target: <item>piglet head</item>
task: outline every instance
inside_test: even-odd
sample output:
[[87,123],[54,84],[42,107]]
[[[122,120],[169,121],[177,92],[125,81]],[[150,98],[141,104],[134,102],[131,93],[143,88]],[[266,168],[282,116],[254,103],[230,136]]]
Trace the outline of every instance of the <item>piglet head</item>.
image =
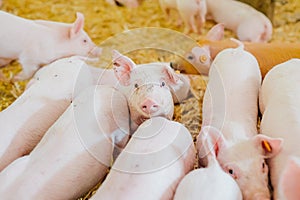
[[234,178],[238,184],[241,190],[243,195],[243,199],[270,199],[270,194],[268,186],[268,167],[264,159],[270,158],[276,155],[281,149],[282,139],[276,139],[272,138],[259,134],[252,138],[239,141],[231,142],[227,141],[219,130],[213,127],[207,126],[202,129],[209,133],[208,136],[212,142],[213,140],[215,145],[214,145],[213,149],[222,168],[226,172]]
[[211,51],[211,46],[210,46],[213,41],[218,41],[224,38],[224,24],[220,23],[212,27],[208,32],[204,40],[202,41],[198,41],[199,45],[196,46],[192,48],[184,54],[184,59],[175,59],[172,63],[171,61],[171,66],[176,70],[178,70],[184,73],[195,74],[197,74],[208,75],[211,64],[213,60],[212,59],[211,55],[213,54]]
[[101,53],[101,48],[97,47],[92,41],[88,35],[83,29],[84,25],[84,16],[82,13],[78,12],[76,13],[77,17],[75,21],[71,26],[69,30],[69,40],[72,48],[74,52],[74,55],[87,56],[95,57],[99,57]]
[[202,47],[198,46],[193,47],[190,51],[184,54],[184,59],[178,57],[170,63],[170,65],[174,70],[178,70],[183,73],[196,74],[208,75],[209,69],[212,61],[211,59],[209,47],[210,46],[206,45]]
[[124,92],[127,97],[132,121],[138,125],[147,119],[157,116],[162,116],[172,120],[174,109],[174,104],[169,86],[173,88],[182,84],[183,84],[178,75],[168,66],[154,63],[148,64],[143,64],[138,66],[129,58],[114,50],[113,55],[113,66],[115,75],[118,80],[120,85],[119,89]]
[[[212,62],[210,46],[209,43],[207,44],[202,44],[201,46],[197,46],[191,49],[192,50],[185,55],[185,59],[189,62],[194,65],[197,70],[201,73],[205,75],[207,75],[209,71]],[[212,27],[208,32],[206,36],[206,40],[209,41],[217,41],[221,40],[224,36],[224,24],[220,23]]]
[[208,45],[203,45],[205,46],[201,47],[195,46],[197,47],[192,48],[191,52],[189,52],[185,55],[185,59],[189,62],[201,73],[205,75],[207,75],[212,61],[210,54],[210,50]]

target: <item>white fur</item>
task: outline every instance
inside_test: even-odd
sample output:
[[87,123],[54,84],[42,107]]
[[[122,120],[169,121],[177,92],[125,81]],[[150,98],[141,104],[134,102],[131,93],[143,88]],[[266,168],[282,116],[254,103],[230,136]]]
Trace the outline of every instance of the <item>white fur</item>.
[[111,87],[105,86],[92,86],[77,96],[68,108],[47,132],[41,141],[31,153],[30,155],[18,159],[6,168],[0,175],[0,197],[6,199],[47,199],[51,200],[68,199],[76,199],[85,194],[103,178],[111,164],[114,145],[118,145],[119,148],[123,148],[128,140],[129,132],[129,113],[125,96]]
[[207,0],[207,5],[208,15],[212,17],[217,23],[224,23],[225,27],[235,32],[239,40],[245,41],[256,42],[266,42],[270,40],[272,36],[272,24],[270,20],[262,13],[256,10],[252,7],[244,3],[234,0]]
[[0,113],[0,171],[6,166],[18,157],[28,154],[35,147],[49,127],[52,125],[68,106],[76,95],[84,88],[92,84],[91,75],[86,65],[79,59],[74,57],[59,60],[49,65],[44,67],[37,72],[32,80],[28,84],[27,88],[22,95],[7,108]]
[[280,137],[284,139],[282,151],[275,157],[269,160],[271,173],[271,182],[274,188],[274,194],[275,200],[283,200],[288,199],[283,196],[283,192],[279,189],[279,182],[283,173],[286,164],[290,156],[300,157],[299,140],[300,142],[300,91],[299,87],[300,81],[299,75],[300,71],[300,59],[293,59],[278,65],[271,69],[266,76],[263,82],[260,94],[260,107],[263,114],[261,125],[261,132],[266,135],[274,137]]

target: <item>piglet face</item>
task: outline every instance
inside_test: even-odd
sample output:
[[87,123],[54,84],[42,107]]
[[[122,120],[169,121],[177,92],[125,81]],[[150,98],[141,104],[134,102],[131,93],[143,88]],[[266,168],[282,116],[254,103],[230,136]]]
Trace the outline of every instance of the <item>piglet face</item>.
[[208,132],[208,139],[213,141],[214,145],[213,149],[221,166],[223,170],[234,178],[238,184],[241,190],[243,195],[243,199],[270,199],[270,194],[268,186],[268,167],[264,159],[270,158],[274,156],[280,152],[281,148],[282,139],[276,139],[272,138],[259,134],[252,138],[239,141],[230,141],[226,140],[220,131],[213,127],[207,126],[202,128],[201,132]]
[[70,28],[69,39],[69,41],[73,50],[75,55],[88,56],[95,57],[99,57],[101,52],[101,49],[96,46],[92,41],[88,35],[83,29],[84,25],[84,15],[78,12],[77,14],[77,18]]
[[195,66],[200,72],[208,72],[211,64],[211,60],[210,51],[208,46],[204,46],[202,47],[196,47],[192,48],[191,52],[189,52],[185,55],[185,59]]
[[249,141],[244,141],[223,150],[218,154],[218,159],[224,171],[234,178],[238,184],[241,190],[243,195],[243,199],[270,199],[270,194],[268,186],[268,167],[265,161],[264,157],[253,144]]
[[192,48],[189,52],[185,53],[184,58],[185,59],[177,58],[170,63],[170,64],[173,69],[181,71],[182,73],[197,74],[208,75],[209,69],[212,61],[211,59],[209,47],[207,45],[202,47],[197,46]]
[[171,119],[174,111],[174,105],[170,89],[170,87],[175,87],[181,85],[183,83],[178,76],[169,66],[165,66],[161,64],[144,64],[137,67],[133,61],[127,57],[115,51],[113,62],[115,74],[121,86],[120,89],[124,92],[127,97],[132,120],[138,125],[147,119],[157,116],[162,116]]
[[131,74],[130,89],[128,99],[130,109],[132,113],[132,119],[139,125],[145,120],[151,117],[158,116],[162,116],[168,119],[172,119],[174,108],[172,96],[170,90],[168,86],[169,82],[169,78],[165,71],[166,69],[165,67],[157,66],[150,66],[144,65],[134,69]]

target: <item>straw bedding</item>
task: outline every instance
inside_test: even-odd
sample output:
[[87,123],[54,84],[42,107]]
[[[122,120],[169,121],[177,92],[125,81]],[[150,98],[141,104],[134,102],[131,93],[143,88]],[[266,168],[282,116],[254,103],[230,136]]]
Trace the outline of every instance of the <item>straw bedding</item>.
[[[56,0],[40,1],[42,0],[3,0],[2,10],[30,19],[47,19],[49,20],[72,23],[75,19],[75,14],[77,11],[82,12],[85,16],[85,29],[92,39],[96,44],[113,45],[117,49],[130,45],[130,41],[115,43],[111,40],[106,40],[110,37],[127,30],[143,27],[158,27],[167,28],[182,32],[184,28],[176,26],[177,14],[173,11],[170,19],[166,21],[166,17],[159,7],[158,0],[144,0],[140,7],[133,9],[108,5],[104,0],[76,0],[72,1]],[[300,1],[295,0],[275,2],[275,7],[273,23],[274,27],[272,42],[276,41],[293,42],[300,41]],[[186,100],[179,105],[176,104],[174,120],[181,122],[189,129],[194,138],[199,133],[201,121],[201,112],[202,98],[204,94],[207,77],[195,76],[190,76],[192,87],[191,92]],[[9,106],[24,90],[27,81],[13,82],[0,82],[0,111]],[[138,50],[127,54],[131,57],[138,63],[142,63],[160,61],[170,61],[172,58],[172,54],[160,50],[148,49],[146,50]],[[8,79],[21,70],[19,63],[16,61],[1,70]],[[206,24],[203,31],[203,35],[215,24],[209,21]],[[198,34],[192,33],[188,36],[196,40],[204,37]],[[226,38],[234,36],[230,31],[226,31],[225,36]],[[163,35],[158,39],[162,41],[168,39],[168,35]],[[80,199],[89,199],[90,193]],[[107,59],[109,63],[110,57],[105,57],[103,61]],[[99,66],[103,68],[103,64],[100,60]],[[137,38],[137,41],[142,41],[144,38]]]

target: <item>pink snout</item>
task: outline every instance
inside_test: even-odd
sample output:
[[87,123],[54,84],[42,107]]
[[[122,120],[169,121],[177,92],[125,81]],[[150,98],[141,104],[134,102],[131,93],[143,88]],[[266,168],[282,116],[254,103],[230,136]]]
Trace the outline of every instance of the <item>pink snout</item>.
[[90,52],[90,54],[94,57],[99,57],[100,56],[102,52],[102,48],[96,47],[94,47]]
[[150,99],[147,98],[141,105],[140,108],[141,106],[142,111],[143,111],[148,114],[151,114],[156,112],[159,108],[159,106],[154,100]]

